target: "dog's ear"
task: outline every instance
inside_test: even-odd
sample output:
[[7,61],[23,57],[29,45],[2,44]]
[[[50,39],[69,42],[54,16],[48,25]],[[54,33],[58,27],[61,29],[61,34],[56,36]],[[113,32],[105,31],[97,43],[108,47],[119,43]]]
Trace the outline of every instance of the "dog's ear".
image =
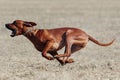
[[24,21],[23,25],[24,25],[28,27],[32,27],[38,25],[34,22],[28,22]]

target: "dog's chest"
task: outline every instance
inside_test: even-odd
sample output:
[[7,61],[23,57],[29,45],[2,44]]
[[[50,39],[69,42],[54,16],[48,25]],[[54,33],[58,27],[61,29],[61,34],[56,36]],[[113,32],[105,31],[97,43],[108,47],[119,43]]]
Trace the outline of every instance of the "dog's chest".
[[64,45],[64,44],[60,42],[59,44],[59,42],[55,42],[51,48],[50,47],[50,51],[57,50],[61,49]]
[[56,42],[52,44],[54,45],[49,49],[51,50],[55,50],[59,48],[59,44],[61,44]]

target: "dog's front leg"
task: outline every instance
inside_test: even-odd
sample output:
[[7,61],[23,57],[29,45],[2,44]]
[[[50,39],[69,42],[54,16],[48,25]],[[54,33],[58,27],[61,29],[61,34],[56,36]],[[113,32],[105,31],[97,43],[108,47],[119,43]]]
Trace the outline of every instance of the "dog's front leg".
[[54,42],[53,40],[49,40],[49,42],[48,40],[43,51],[42,52],[42,56],[49,60],[53,60],[54,58],[50,56],[47,56],[47,53],[48,51],[52,46]]

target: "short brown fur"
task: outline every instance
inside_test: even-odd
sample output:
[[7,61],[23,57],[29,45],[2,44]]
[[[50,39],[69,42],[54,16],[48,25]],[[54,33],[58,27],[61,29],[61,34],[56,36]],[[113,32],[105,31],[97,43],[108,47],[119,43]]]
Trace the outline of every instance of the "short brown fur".
[[[79,29],[75,28],[66,27],[62,28],[50,29],[34,29],[33,26],[36,26],[36,23],[32,22],[29,22],[20,20],[16,20],[12,23],[6,24],[6,27],[11,30],[12,30],[12,32],[11,36],[13,37],[19,35],[23,35],[29,39],[34,45],[37,50],[41,52],[42,52],[42,56],[49,60],[53,60],[55,58],[62,64],[75,62],[74,61],[73,59],[69,59],[69,58],[71,55],[73,53],[85,47],[87,43],[89,40],[101,46],[107,46],[111,45],[114,41],[113,39],[110,43],[105,44],[101,43],[83,31]],[[65,51],[64,54],[58,54],[57,51],[63,48],[64,47],[65,47]],[[47,53],[49,53],[53,56],[48,56]]]

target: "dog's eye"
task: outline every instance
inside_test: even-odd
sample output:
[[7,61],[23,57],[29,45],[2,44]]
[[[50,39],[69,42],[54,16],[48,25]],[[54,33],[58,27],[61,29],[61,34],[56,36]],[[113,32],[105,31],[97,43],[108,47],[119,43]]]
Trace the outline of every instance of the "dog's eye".
[[13,24],[17,23],[15,22],[14,20]]

